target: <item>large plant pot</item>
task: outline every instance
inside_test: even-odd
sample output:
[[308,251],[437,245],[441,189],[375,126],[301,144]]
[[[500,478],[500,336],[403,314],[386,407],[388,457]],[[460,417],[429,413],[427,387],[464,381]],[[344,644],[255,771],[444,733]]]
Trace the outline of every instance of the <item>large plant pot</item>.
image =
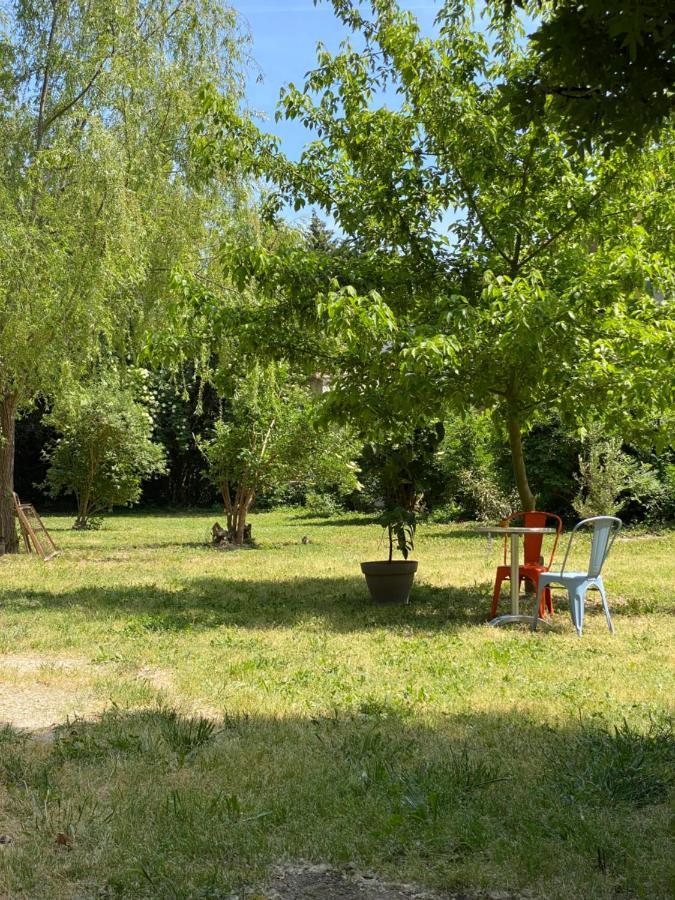
[[361,569],[365,576],[367,585],[373,601],[377,603],[407,604],[413,584],[419,561],[413,560],[397,560],[392,562],[384,561],[361,562]]

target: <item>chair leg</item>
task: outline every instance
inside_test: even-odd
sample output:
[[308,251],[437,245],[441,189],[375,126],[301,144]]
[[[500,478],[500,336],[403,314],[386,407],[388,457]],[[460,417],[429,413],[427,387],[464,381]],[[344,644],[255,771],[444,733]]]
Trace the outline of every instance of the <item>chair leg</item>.
[[531,631],[536,631],[540,617],[543,618],[542,612],[543,600],[543,593],[546,588],[545,588],[538,583],[533,613],[534,617]]
[[554,612],[553,605],[551,589],[547,586],[544,591],[544,596],[546,607],[550,615],[553,615]]
[[[547,610],[551,615],[553,611],[552,608],[551,593],[550,589],[547,585],[541,593],[538,609],[538,617],[542,619],[545,618],[546,612]],[[531,582],[535,590],[535,594],[537,593],[538,579]]]
[[577,587],[573,587],[568,592],[572,619],[579,637],[582,636],[584,616],[584,607],[585,591]]
[[600,579],[597,584],[598,589],[601,596],[602,603],[609,630],[611,634],[615,634],[615,629],[611,617],[608,606],[604,584]]
[[496,618],[497,613],[497,609],[500,597],[501,587],[504,580],[507,576],[497,575],[494,586],[492,604],[490,616],[490,619]]

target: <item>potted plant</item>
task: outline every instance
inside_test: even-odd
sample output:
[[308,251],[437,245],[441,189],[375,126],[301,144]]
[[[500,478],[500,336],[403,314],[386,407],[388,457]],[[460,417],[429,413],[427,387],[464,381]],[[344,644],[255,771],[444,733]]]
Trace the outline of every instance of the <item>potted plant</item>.
[[[415,513],[399,506],[385,512],[379,521],[387,532],[389,547],[388,560],[361,562],[361,569],[365,576],[367,585],[373,601],[380,603],[392,603],[407,604],[418,566],[418,561],[408,559],[409,554],[414,548],[414,540],[416,525]],[[393,560],[395,545],[402,556],[403,560]]]

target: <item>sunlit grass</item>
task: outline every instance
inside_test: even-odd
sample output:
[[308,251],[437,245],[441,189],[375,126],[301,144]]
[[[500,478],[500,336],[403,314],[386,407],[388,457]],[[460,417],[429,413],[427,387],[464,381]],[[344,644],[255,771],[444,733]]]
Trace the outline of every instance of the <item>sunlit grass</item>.
[[673,693],[672,658],[675,535],[621,537],[607,565],[606,584],[618,634],[609,636],[600,608],[593,602],[582,640],[577,639],[561,594],[552,631],[494,630],[485,625],[492,575],[501,550],[461,526],[428,525],[418,532],[419,577],[410,607],[382,608],[370,604],[357,562],[383,556],[379,528],[358,515],[326,522],[289,512],[254,516],[255,550],[221,553],[205,546],[213,515],[111,517],[100,532],[72,533],[65,517],[46,520],[63,552],[48,565],[28,557],[0,559],[0,717],[40,730],[78,714],[75,723],[57,730],[56,740],[24,740],[10,729],[0,733],[0,831],[13,839],[0,847],[0,897],[225,897],[240,885],[263,882],[268,865],[285,860],[351,862],[389,877],[439,887],[532,891],[538,897],[668,897],[667,801],[674,746],[667,719]]

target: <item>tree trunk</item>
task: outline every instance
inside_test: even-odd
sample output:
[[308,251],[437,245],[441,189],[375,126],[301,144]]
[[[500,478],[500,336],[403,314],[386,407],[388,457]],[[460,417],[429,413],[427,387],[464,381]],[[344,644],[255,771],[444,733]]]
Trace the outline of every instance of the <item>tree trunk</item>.
[[528,512],[535,509],[535,498],[529,485],[523,452],[520,423],[516,415],[508,413],[507,423],[514,475],[523,511]]
[[239,484],[233,497],[228,483],[221,484],[221,492],[223,499],[227,525],[227,539],[231,545],[242,546],[250,537],[250,528],[247,532],[247,516],[254,498],[254,493],[248,489],[244,483]]
[[221,486],[221,492],[223,499],[224,510],[226,517],[227,531],[229,536],[233,533],[234,525],[234,510],[230,491],[229,482],[225,481]]
[[17,553],[19,549],[14,512],[14,502],[13,498],[14,482],[15,430],[17,399],[14,394],[1,394],[0,399],[0,540],[4,540],[6,553]]
[[77,505],[77,517],[72,527],[75,530],[86,530],[89,526],[89,519],[92,513],[92,494],[93,474],[81,491],[76,495]]
[[236,514],[236,524],[234,534],[234,544],[237,546],[242,546],[247,538],[250,538],[250,534],[247,534],[246,524],[247,515],[253,499],[253,493],[241,488],[238,492],[238,500]]

